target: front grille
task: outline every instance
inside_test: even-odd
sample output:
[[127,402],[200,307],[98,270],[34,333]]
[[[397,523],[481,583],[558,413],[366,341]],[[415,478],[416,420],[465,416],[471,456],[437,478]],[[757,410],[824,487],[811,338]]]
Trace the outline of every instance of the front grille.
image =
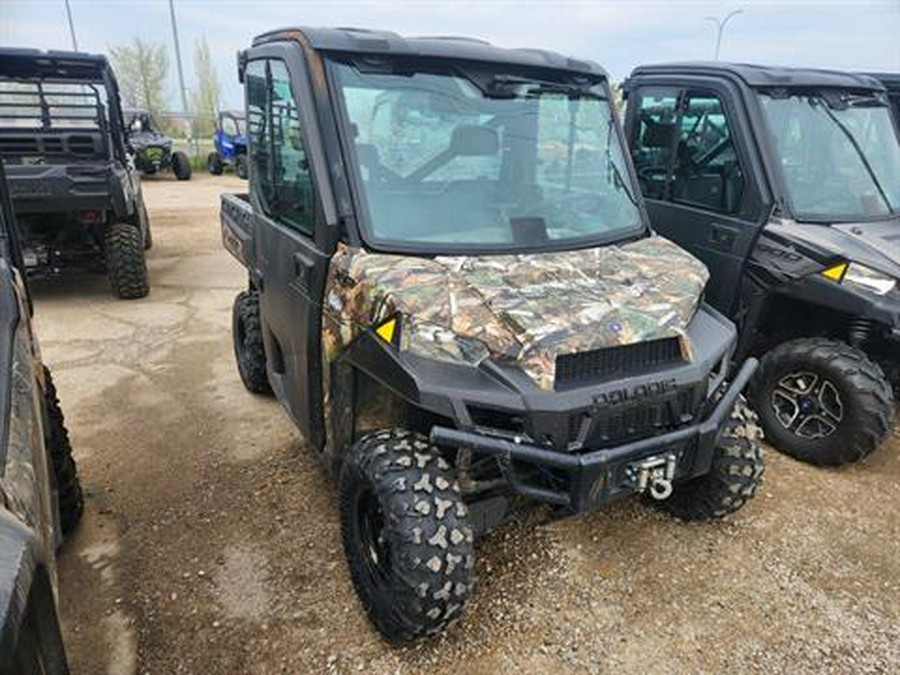
[[555,388],[559,389],[579,384],[603,381],[623,376],[638,374],[664,365],[682,362],[683,358],[679,338],[674,337],[619,346],[607,347],[591,351],[557,356],[556,365]]
[[596,413],[584,444],[587,448],[592,449],[624,443],[640,438],[649,437],[672,430],[692,421],[695,410],[695,390],[688,388],[661,399],[644,401],[639,404],[619,410],[600,411]]

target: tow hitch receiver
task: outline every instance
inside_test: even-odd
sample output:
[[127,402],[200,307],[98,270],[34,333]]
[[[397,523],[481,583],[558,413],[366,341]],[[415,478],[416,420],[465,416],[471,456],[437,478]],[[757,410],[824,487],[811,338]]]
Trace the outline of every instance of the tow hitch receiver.
[[636,486],[636,491],[640,493],[649,492],[650,496],[657,500],[667,499],[673,493],[673,481],[678,457],[674,452],[650,457],[638,463],[632,464],[626,469],[626,473]]

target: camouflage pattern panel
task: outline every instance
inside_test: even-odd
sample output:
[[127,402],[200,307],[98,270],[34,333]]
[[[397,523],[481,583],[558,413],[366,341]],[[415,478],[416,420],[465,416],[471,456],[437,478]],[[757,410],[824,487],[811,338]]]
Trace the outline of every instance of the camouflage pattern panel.
[[0,491],[5,495],[8,509],[37,533],[46,551],[54,551],[53,518],[51,508],[50,488],[51,484],[43,424],[43,395],[40,383],[43,376],[42,366],[35,354],[27,308],[22,300],[25,294],[19,294],[20,301],[19,316],[26,317],[18,322],[14,339],[11,383],[12,389],[6,462],[0,469]]
[[684,353],[691,356],[686,331],[709,275],[697,259],[665,239],[655,236],[626,244],[573,251],[516,255],[438,257],[433,259],[371,253],[341,245],[331,261],[325,296],[323,351],[326,367],[363,329],[371,327],[397,313],[401,316],[400,350],[427,357],[476,364],[485,358],[517,363],[543,389],[553,389],[556,356],[668,337],[681,337]]

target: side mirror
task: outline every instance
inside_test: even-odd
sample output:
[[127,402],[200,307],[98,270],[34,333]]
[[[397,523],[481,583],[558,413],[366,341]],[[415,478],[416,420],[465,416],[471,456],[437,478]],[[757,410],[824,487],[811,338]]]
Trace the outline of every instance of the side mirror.
[[239,50],[236,57],[237,67],[238,80],[240,84],[244,84],[244,76],[246,68],[247,62],[247,54],[246,50]]
[[499,151],[499,134],[494,128],[478,125],[462,125],[454,128],[451,136],[450,151],[453,156],[495,156]]

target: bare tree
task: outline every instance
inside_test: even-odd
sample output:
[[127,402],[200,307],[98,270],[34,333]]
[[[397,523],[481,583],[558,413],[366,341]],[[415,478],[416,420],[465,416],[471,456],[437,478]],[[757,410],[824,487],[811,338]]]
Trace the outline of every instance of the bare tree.
[[203,36],[195,45],[194,56],[195,75],[197,79],[197,86],[194,92],[193,106],[197,116],[195,126],[195,133],[200,137],[211,136],[219,107],[220,93],[220,86],[215,68],[212,62],[209,48],[206,40]]
[[166,85],[169,63],[168,55],[164,45],[147,43],[136,37],[131,44],[110,47],[109,51],[119,84],[123,101],[126,107],[143,108],[155,115],[165,109],[167,96]]

